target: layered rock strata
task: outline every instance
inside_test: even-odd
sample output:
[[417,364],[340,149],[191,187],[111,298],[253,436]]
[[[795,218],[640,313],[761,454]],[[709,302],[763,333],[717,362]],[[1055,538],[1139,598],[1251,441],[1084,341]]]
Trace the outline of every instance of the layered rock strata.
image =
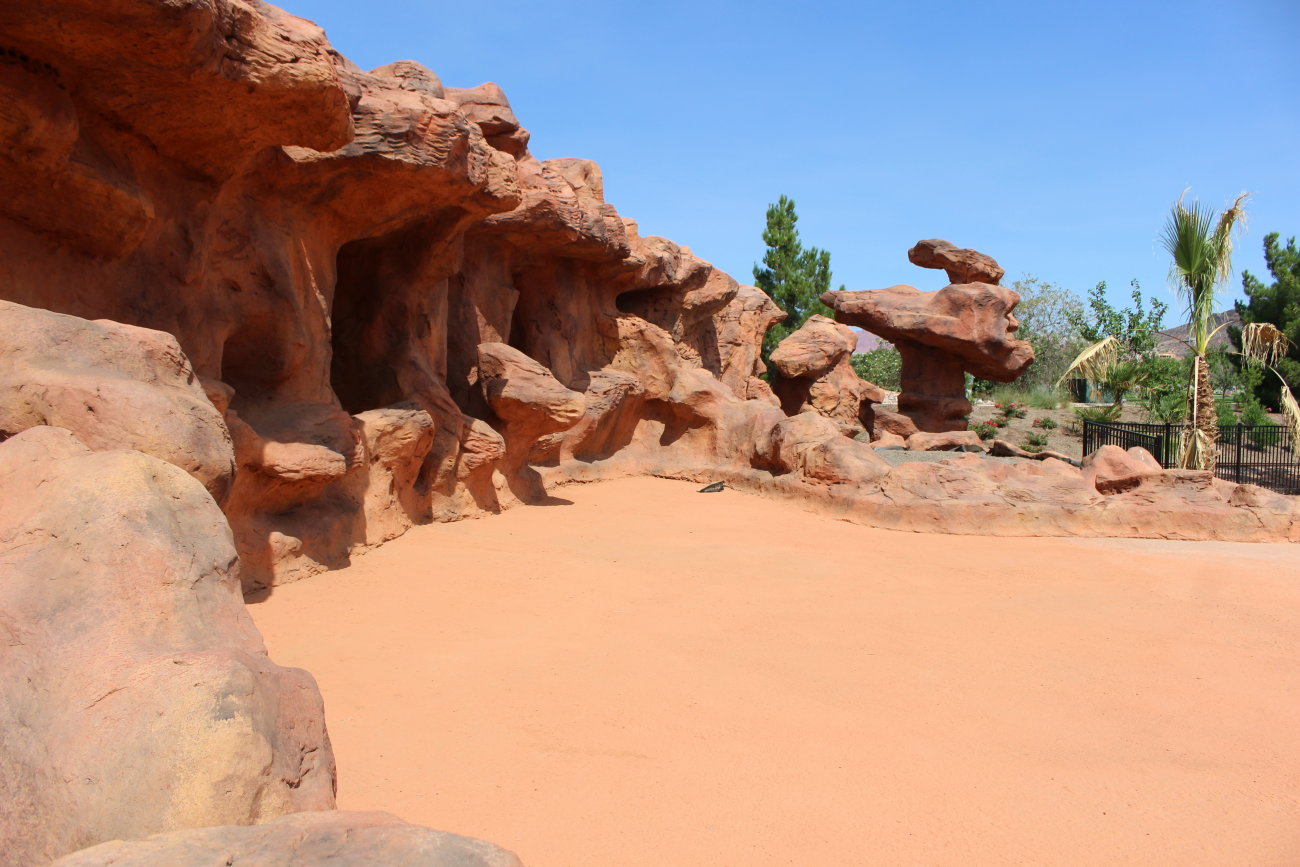
[[965,374],[1000,382],[1011,382],[1024,373],[1035,357],[1029,343],[1014,337],[1019,325],[1011,312],[1019,301],[1017,293],[996,284],[1005,272],[994,260],[973,250],[959,249],[944,240],[921,241],[909,251],[909,260],[923,267],[945,270],[953,283],[935,292],[923,292],[907,284],[871,291],[835,291],[824,293],[820,300],[835,311],[836,321],[861,327],[894,343],[902,360],[898,413],[877,412],[877,428],[905,436],[918,432],[963,431],[972,408],[966,397]]

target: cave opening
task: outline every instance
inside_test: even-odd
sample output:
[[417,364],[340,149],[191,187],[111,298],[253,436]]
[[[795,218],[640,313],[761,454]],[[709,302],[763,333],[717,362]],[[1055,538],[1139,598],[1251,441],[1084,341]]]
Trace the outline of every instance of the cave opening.
[[393,270],[404,258],[407,262],[415,252],[390,237],[352,241],[340,248],[337,259],[337,279],[331,314],[331,344],[330,383],[344,409],[353,414],[393,404],[404,398],[397,376],[397,369],[406,340],[411,318],[406,299],[391,291]]

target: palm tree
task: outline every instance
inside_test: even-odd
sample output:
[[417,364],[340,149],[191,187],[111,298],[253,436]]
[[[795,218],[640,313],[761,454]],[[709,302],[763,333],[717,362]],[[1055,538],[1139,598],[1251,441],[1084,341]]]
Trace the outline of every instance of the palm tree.
[[1161,236],[1161,242],[1173,259],[1170,271],[1172,280],[1188,305],[1193,366],[1188,396],[1188,413],[1192,426],[1184,436],[1179,452],[1180,467],[1213,470],[1216,458],[1217,420],[1207,358],[1211,333],[1210,326],[1216,307],[1215,290],[1231,276],[1232,235],[1236,224],[1244,219],[1243,203],[1249,194],[1243,193],[1216,219],[1213,211],[1195,201],[1185,206],[1182,196],[1173,206]]
[[[1214,470],[1218,429],[1207,355],[1210,341],[1216,331],[1209,330],[1215,306],[1215,291],[1231,274],[1232,232],[1244,216],[1243,201],[1250,195],[1243,192],[1217,220],[1211,211],[1194,202],[1186,207],[1181,196],[1172,209],[1160,239],[1173,258],[1170,275],[1188,302],[1192,341],[1188,343],[1194,358],[1186,406],[1192,425],[1179,447],[1179,467]],[[1292,430],[1292,449],[1300,457],[1300,406],[1273,364],[1289,351],[1290,341],[1274,324],[1254,322],[1243,329],[1241,354],[1247,363],[1269,368],[1283,383],[1280,408],[1287,426]],[[1110,335],[1083,350],[1058,381],[1058,386],[1074,373],[1100,382],[1112,377],[1112,369],[1123,364],[1120,340]],[[1115,379],[1127,379],[1116,370]]]

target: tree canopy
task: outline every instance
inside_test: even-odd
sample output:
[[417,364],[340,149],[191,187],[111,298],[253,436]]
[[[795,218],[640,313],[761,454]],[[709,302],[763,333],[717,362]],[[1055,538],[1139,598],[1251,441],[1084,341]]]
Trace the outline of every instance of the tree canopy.
[[[1243,273],[1242,282],[1248,300],[1235,305],[1243,325],[1255,323],[1273,323],[1286,335],[1291,345],[1287,355],[1276,360],[1274,367],[1294,395],[1300,395],[1300,253],[1292,236],[1283,247],[1279,242],[1280,235],[1274,231],[1264,238],[1265,263],[1274,281],[1266,285],[1248,271]],[[1257,383],[1254,389],[1255,397],[1266,406],[1277,408],[1280,404],[1281,382],[1273,377],[1255,377]],[[1229,328],[1230,337],[1237,350],[1242,346],[1241,329]]]
[[1077,296],[1069,290],[1031,275],[1014,282],[1010,287],[1019,294],[1021,299],[1013,313],[1021,325],[1016,333],[1019,338],[1029,342],[1035,351],[1035,362],[1020,379],[1022,386],[1032,388],[1041,386],[1052,387],[1065,371],[1084,344],[1075,322],[1083,316],[1083,308]]
[[761,236],[767,247],[761,265],[755,265],[753,271],[756,285],[771,297],[776,304],[789,315],[786,319],[769,330],[764,339],[763,355],[764,361],[780,342],[815,314],[831,316],[833,312],[820,303],[819,296],[831,287],[830,253],[815,247],[803,248],[796,225],[798,220],[794,201],[782,194],[777,203],[770,205],[766,212],[766,227]]
[[1106,298],[1107,284],[1102,280],[1088,292],[1087,307],[1077,306],[1065,315],[1085,343],[1096,343],[1108,337],[1115,337],[1121,346],[1121,353],[1132,358],[1145,357],[1154,354],[1157,344],[1157,336],[1163,326],[1163,320],[1168,308],[1164,303],[1154,298],[1144,300],[1137,279],[1130,283],[1133,307],[1115,309]]

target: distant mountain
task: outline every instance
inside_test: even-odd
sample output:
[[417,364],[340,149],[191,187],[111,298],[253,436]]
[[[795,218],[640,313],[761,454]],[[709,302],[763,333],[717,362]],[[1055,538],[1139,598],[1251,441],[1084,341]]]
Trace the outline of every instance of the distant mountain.
[[[1157,352],[1162,355],[1185,357],[1192,351],[1184,341],[1191,341],[1191,331],[1190,324],[1184,324],[1173,328],[1167,329],[1157,337]],[[1213,332],[1225,323],[1240,328],[1240,318],[1235,309],[1215,314],[1211,318],[1210,331]],[[1224,327],[1210,338],[1210,347],[1223,346],[1231,348],[1231,342],[1228,335],[1228,328]]]
[[887,343],[883,339],[874,334],[854,328],[857,333],[857,342],[853,353],[863,353],[871,351]]

